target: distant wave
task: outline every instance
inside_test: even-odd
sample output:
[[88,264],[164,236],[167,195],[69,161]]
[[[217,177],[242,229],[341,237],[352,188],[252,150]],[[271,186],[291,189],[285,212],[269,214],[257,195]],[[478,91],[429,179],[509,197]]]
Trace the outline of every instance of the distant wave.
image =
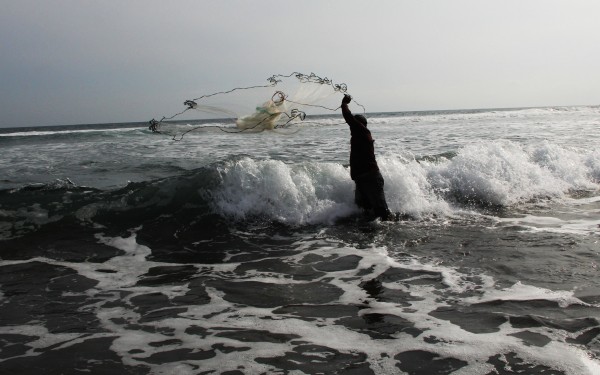
[[46,131],[38,130],[22,131],[18,131],[6,133],[0,133],[0,137],[25,137],[46,136],[50,136],[70,134],[85,134],[94,133],[117,132],[125,132],[139,130],[139,127],[130,127],[126,128],[113,128],[103,129],[99,128],[95,129],[85,129],[63,130]]
[[474,109],[456,110],[413,111],[382,113],[374,113],[368,114],[370,123],[376,124],[397,123],[399,118],[415,122],[419,122],[426,117],[429,122],[436,122],[444,123],[449,120],[482,119],[492,118],[497,119],[534,117],[541,117],[549,115],[554,116],[564,113],[566,115],[579,112],[585,115],[596,114],[600,115],[600,106],[556,106],[554,107],[507,108]]
[[[484,118],[489,117],[502,118],[536,116],[540,115],[579,112],[583,114],[600,114],[600,106],[595,104],[590,106],[563,106],[541,107],[465,109],[441,110],[404,111],[394,112],[376,112],[366,113],[371,123],[382,123],[397,122],[399,118],[412,118],[416,121],[422,117],[437,117],[436,121],[445,121],[449,118],[461,119],[466,118]],[[41,136],[59,134],[103,132],[108,131],[128,131],[144,129],[148,126],[146,122],[132,122],[130,123],[73,125],[55,126],[45,126],[21,128],[8,128],[0,129],[0,137],[8,137]],[[230,126],[235,123],[235,119],[200,119],[196,120],[184,120],[169,123],[169,126],[189,130],[190,126],[198,126],[210,129],[215,126]],[[302,124],[308,125],[330,125],[344,123],[338,114],[327,114],[325,115],[309,115]]]

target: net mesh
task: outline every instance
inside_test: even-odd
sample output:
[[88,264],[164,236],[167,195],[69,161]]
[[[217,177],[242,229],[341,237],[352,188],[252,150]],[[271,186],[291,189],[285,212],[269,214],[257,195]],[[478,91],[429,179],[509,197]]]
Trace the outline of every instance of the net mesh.
[[[305,74],[295,72],[288,75],[274,75],[267,79],[267,84],[244,87],[237,87],[227,91],[216,92],[185,101],[183,110],[169,117],[164,116],[159,120],[152,119],[149,123],[149,129],[156,133],[169,135],[175,140],[181,140],[186,134],[212,128],[217,128],[222,131],[230,133],[257,132],[268,130],[286,129],[305,121],[307,115],[337,112],[342,95],[347,94],[347,85],[343,83],[335,83],[332,79],[319,77],[313,73]],[[216,124],[199,123],[193,121],[201,118],[218,120]],[[354,100],[355,104],[359,105],[365,113],[365,108]]]

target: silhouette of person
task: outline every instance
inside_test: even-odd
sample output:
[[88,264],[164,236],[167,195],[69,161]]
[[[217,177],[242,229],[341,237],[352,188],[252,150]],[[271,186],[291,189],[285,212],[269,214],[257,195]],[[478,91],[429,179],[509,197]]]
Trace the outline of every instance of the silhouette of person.
[[393,220],[394,218],[388,207],[384,192],[384,180],[377,164],[374,152],[374,141],[368,128],[367,130],[367,120],[364,116],[359,114],[353,116],[348,106],[352,99],[349,95],[345,95],[342,101],[341,107],[343,116],[351,131],[350,168],[351,177],[355,184],[355,203],[360,207],[382,220]]

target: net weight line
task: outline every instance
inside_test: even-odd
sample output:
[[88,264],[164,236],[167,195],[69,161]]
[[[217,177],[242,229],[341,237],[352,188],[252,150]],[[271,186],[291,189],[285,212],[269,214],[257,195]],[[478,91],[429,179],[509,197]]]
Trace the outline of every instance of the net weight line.
[[[301,73],[295,72],[288,75],[275,74],[267,79],[269,83],[265,85],[259,85],[244,87],[237,87],[230,90],[212,93],[188,100],[184,101],[185,109],[169,117],[164,116],[159,120],[153,119],[149,121],[149,129],[154,133],[172,135],[173,141],[181,141],[186,134],[199,129],[216,128],[224,132],[231,133],[240,133],[253,130],[277,116],[284,115],[287,117],[287,121],[282,124],[275,125],[274,129],[287,127],[292,121],[297,120],[304,121],[306,117],[306,113],[296,108],[291,109],[288,114],[286,111],[271,114],[255,124],[254,126],[242,129],[234,129],[215,125],[194,127],[184,132],[179,136],[167,133],[161,130],[161,126],[165,120],[172,120],[190,110],[197,108],[197,102],[203,99],[219,95],[223,95],[235,92],[235,91],[274,87],[284,79],[294,77],[301,83],[314,83],[331,86],[335,92],[347,93],[347,86],[345,83],[337,84],[327,77],[323,78],[311,73],[309,75]],[[288,99],[287,95],[281,91],[276,91],[273,95],[271,99],[276,104],[286,101],[297,105],[324,109],[333,112],[337,111],[341,106],[336,108],[332,108],[320,105],[296,102]],[[354,100],[354,103],[362,108],[364,113],[366,113],[365,107]]]

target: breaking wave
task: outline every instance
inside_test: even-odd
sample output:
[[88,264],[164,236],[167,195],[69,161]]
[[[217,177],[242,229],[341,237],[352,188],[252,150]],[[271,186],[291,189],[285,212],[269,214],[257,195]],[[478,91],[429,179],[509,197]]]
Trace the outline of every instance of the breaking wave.
[[[59,180],[52,184],[37,184],[0,192],[0,230],[4,238],[12,237],[66,217],[99,225],[117,222],[125,229],[138,226],[145,222],[168,216],[181,220],[207,220],[207,225],[212,225],[210,217],[218,217],[224,220],[242,221],[265,220],[290,225],[332,224],[341,218],[359,214],[359,209],[354,203],[354,188],[347,166],[335,163],[313,162],[290,164],[274,160],[258,160],[247,157],[236,157],[229,160],[167,178],[130,184],[120,189],[107,191],[77,186],[68,180]],[[445,157],[417,159],[413,157],[390,155],[380,156],[379,163],[385,182],[385,193],[391,210],[416,218],[452,215],[460,211],[499,206],[508,207],[544,200],[560,200],[573,194],[597,195],[600,179],[600,151],[587,152],[560,147],[547,142],[528,147],[505,141],[475,143]]]

